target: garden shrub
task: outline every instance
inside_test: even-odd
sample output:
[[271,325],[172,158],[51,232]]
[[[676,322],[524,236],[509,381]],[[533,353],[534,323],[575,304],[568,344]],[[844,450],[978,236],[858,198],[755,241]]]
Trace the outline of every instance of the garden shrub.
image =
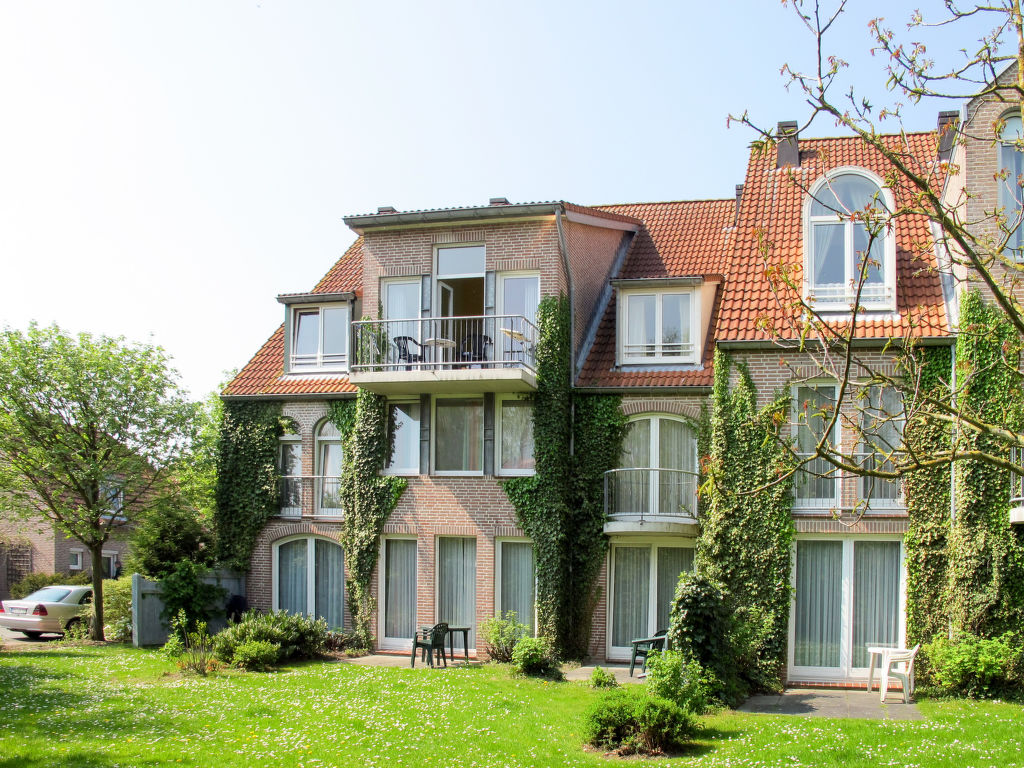
[[591,674],[590,683],[593,688],[614,688],[618,686],[615,676],[607,670],[597,665]]
[[91,584],[91,576],[88,572],[67,573],[60,572],[56,573],[32,573],[27,575],[21,580],[10,586],[11,599],[21,599],[34,592],[44,587],[57,584],[68,585],[84,585]]
[[236,666],[249,671],[265,671],[271,669],[277,662],[281,648],[277,644],[259,640],[253,640],[238,644],[234,649],[232,663]]
[[267,613],[251,610],[244,614],[239,622],[230,625],[214,637],[214,648],[217,658],[226,663],[233,663],[236,648],[241,644],[256,641],[268,642],[280,647],[277,663],[289,660],[315,658],[322,655],[325,650],[329,631],[326,622],[321,618],[313,618],[281,611]]
[[183,672],[205,676],[215,671],[220,667],[220,663],[215,657],[213,649],[213,640],[208,633],[206,622],[202,621],[198,622],[194,630],[187,630],[188,620],[185,612],[181,609],[173,622],[175,634],[183,637],[183,649],[176,662],[178,666]]
[[621,754],[657,754],[682,748],[693,738],[697,729],[694,716],[669,699],[654,695],[644,686],[631,685],[605,691],[586,713],[583,728],[586,742],[594,746],[617,751]]
[[646,684],[652,694],[672,701],[685,710],[696,715],[702,715],[710,709],[712,704],[712,693],[719,685],[712,674],[706,671],[696,659],[686,657],[677,650],[653,651],[647,658],[647,669]]
[[510,609],[504,616],[487,617],[480,625],[479,632],[484,644],[484,649],[491,660],[496,662],[507,663],[511,662],[514,649],[518,641],[529,633],[529,628],[524,624],[517,622],[517,614]]
[[132,589],[131,576],[123,576],[117,579],[104,581],[103,587],[104,619],[106,623],[105,630],[106,639],[115,642],[129,642],[132,638]]
[[353,632],[337,631],[329,631],[326,636],[324,650],[331,652],[341,652],[348,656],[360,656],[368,654],[370,651],[363,643],[359,635]]
[[164,605],[161,617],[166,621],[178,618],[180,612],[185,612],[185,624],[171,622],[173,626],[178,626],[177,631],[184,633],[195,629],[199,623],[208,621],[214,609],[226,597],[226,590],[219,586],[206,583],[202,580],[209,572],[208,568],[192,561],[184,560],[175,564],[168,574],[160,581],[161,595]]
[[518,673],[528,675],[549,677],[559,679],[563,677],[555,657],[551,641],[545,637],[523,637],[516,644],[512,654],[512,669]]
[[733,654],[735,669],[745,687],[755,691],[782,692],[784,686],[786,638],[778,632],[779,618],[774,611],[754,607],[740,606],[732,612],[729,645]]
[[159,580],[169,575],[174,571],[176,563],[185,560],[211,566],[214,552],[212,534],[204,528],[196,511],[177,504],[165,504],[150,510],[132,530],[130,539],[131,547],[125,562],[125,569],[128,573],[137,572],[151,579]]
[[967,633],[960,633],[952,639],[939,635],[923,649],[931,665],[932,676],[939,690],[945,694],[984,698],[1007,695],[1020,695],[1020,673],[1022,654],[1018,636],[1010,632],[996,638],[986,639]]

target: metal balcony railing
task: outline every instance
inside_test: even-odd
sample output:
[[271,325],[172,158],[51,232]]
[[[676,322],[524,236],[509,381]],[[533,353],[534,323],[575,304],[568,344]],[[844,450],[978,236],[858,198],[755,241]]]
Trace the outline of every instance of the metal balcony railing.
[[535,371],[538,333],[535,325],[522,315],[488,315],[484,316],[442,317],[362,321],[353,323],[354,339],[353,371],[404,371],[518,367]]
[[638,522],[675,519],[696,520],[698,515],[697,499],[698,473],[682,470],[651,468],[612,469],[604,473],[604,497],[606,518],[610,520],[629,520]]
[[283,476],[279,478],[280,500],[280,516],[285,517],[301,517],[304,510],[304,502],[309,501],[308,513],[326,517],[341,517],[343,513],[340,498],[340,478],[335,476]]

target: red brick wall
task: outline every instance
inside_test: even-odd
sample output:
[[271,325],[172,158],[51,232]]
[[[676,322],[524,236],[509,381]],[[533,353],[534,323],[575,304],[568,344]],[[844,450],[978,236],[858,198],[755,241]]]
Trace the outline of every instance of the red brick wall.
[[576,351],[580,351],[589,325],[598,310],[598,302],[610,279],[616,256],[624,240],[631,237],[633,233],[570,222],[566,222],[565,229],[569,266],[572,273],[575,331],[573,339]]

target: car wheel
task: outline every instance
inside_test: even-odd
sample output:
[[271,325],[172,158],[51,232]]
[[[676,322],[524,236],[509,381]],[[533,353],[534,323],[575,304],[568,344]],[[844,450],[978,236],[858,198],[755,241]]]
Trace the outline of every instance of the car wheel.
[[33,631],[23,630],[22,633],[28,638],[34,640],[40,638],[43,633],[38,631]]
[[65,625],[65,633],[81,624],[81,618],[76,617],[69,620]]

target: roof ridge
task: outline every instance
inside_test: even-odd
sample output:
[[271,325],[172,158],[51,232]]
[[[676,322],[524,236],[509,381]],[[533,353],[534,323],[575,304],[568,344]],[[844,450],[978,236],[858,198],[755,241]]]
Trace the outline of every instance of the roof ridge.
[[725,197],[727,198],[704,198],[656,201],[645,202],[641,201],[622,203],[598,204],[588,206],[586,207],[599,208],[637,206],[671,205],[675,204],[716,202],[731,203],[735,202],[734,198]]

